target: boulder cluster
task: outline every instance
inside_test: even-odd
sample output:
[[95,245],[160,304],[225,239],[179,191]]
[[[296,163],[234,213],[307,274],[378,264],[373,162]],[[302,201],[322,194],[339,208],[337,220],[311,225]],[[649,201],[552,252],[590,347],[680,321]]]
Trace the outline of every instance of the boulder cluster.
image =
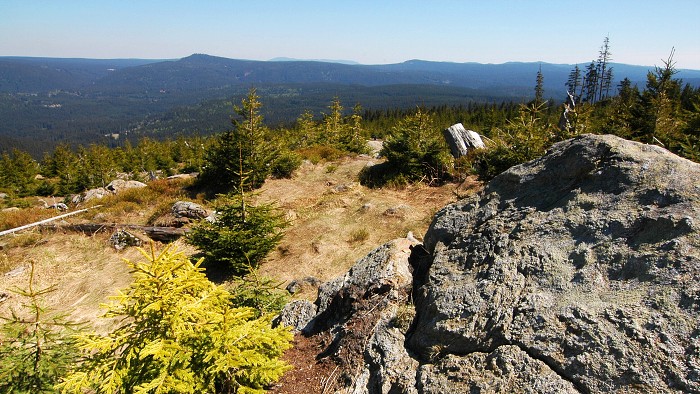
[[322,285],[316,302],[297,301],[287,306],[279,318],[280,323],[294,326],[303,336],[328,338],[317,359],[331,358],[342,371],[335,390],[340,393],[439,393],[458,392],[607,393],[700,393],[700,165],[676,156],[659,147],[632,142],[612,136],[585,135],[556,144],[544,157],[512,168],[492,180],[480,193],[449,205],[436,214],[422,243],[398,239],[376,249],[340,278]]

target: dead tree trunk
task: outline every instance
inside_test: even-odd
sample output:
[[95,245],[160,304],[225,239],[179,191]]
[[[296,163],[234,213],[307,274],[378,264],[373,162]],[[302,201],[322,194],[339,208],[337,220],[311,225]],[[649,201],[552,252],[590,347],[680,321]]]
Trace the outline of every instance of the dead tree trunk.
[[467,155],[470,150],[484,148],[485,146],[478,133],[471,130],[466,130],[460,122],[448,128],[443,131],[443,135],[449,146],[452,154],[454,158],[458,158]]
[[165,242],[171,242],[188,233],[190,229],[172,227],[145,226],[126,224],[111,224],[89,223],[81,223],[83,224],[54,225],[44,226],[44,228],[56,229],[60,230],[82,232],[88,234],[93,234],[99,232],[113,231],[117,229],[129,229],[142,231],[150,238],[156,241]]

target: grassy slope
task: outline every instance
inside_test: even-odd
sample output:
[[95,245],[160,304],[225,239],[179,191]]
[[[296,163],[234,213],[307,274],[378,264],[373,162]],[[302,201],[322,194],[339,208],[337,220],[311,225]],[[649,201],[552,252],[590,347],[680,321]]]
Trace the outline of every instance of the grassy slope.
[[[455,200],[455,183],[438,187],[412,186],[402,190],[365,188],[357,183],[357,174],[371,159],[361,156],[330,163],[304,164],[291,179],[277,179],[267,181],[256,198],[276,202],[286,213],[292,224],[279,246],[262,266],[261,273],[286,282],[311,276],[325,281],[343,273],[358,259],[385,242],[398,237],[405,237],[410,230],[418,238],[422,237],[435,212],[444,205]],[[108,245],[109,234],[86,235],[36,230],[0,238],[0,293],[8,293],[13,286],[27,287],[29,268],[13,276],[5,274],[35,262],[37,283],[41,288],[55,283],[58,290],[47,299],[48,306],[71,314],[73,318],[91,321],[99,329],[106,329],[107,322],[99,322],[97,317],[100,313],[99,304],[107,301],[107,297],[130,283],[131,277],[121,258],[139,259],[139,253],[134,247],[118,253]],[[120,195],[100,200],[103,207],[67,220],[71,222],[94,221],[140,224],[152,222],[177,200],[187,198],[181,183],[174,181],[158,181],[142,191],[127,191]],[[14,296],[0,304],[0,316],[7,316],[10,307],[16,307],[20,297]],[[38,208],[27,208],[20,215],[35,218]],[[471,181],[461,186],[460,194],[479,186]],[[190,254],[195,250],[178,240],[175,245]],[[0,212],[0,223],[5,223],[7,218],[18,213]],[[316,295],[311,288],[298,296],[311,298]],[[387,209],[398,207],[393,215],[386,214]]]

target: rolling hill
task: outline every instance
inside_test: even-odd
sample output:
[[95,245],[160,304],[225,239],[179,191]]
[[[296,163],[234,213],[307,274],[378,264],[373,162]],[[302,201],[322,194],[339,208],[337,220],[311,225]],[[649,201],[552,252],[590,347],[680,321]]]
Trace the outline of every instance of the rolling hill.
[[[76,143],[108,142],[105,136],[129,130],[159,136],[194,133],[209,133],[227,127],[229,117],[212,108],[229,108],[251,87],[258,87],[267,120],[273,123],[292,122],[306,109],[317,113],[325,108],[337,96],[349,107],[357,103],[371,109],[412,107],[418,105],[464,104],[471,101],[484,102],[525,101],[532,97],[536,74],[540,67],[544,76],[545,96],[559,99],[565,95],[565,82],[573,65],[541,63],[517,63],[491,64],[435,62],[412,60],[398,64],[366,65],[313,61],[263,61],[241,60],[195,54],[178,60],[118,59],[113,60],[0,57],[0,138],[0,150],[29,146],[32,153],[38,155],[60,142]],[[625,77],[642,85],[651,67],[613,64],[616,82]],[[678,77],[695,84],[700,83],[700,70],[680,70]]]

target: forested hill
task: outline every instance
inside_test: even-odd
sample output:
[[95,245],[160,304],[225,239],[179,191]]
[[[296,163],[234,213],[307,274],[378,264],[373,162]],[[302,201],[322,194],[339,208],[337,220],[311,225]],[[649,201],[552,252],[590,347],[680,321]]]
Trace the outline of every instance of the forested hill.
[[[574,65],[533,62],[528,63],[516,62],[497,64],[437,62],[412,60],[397,64],[375,65],[345,64],[316,61],[257,61],[232,59],[199,54],[195,54],[178,60],[117,59],[112,60],[9,57],[0,57],[0,93],[37,93],[54,89],[109,93],[172,90],[182,91],[216,89],[234,85],[322,83],[374,86],[408,84],[444,85],[477,89],[532,88],[535,74],[541,68],[544,78],[544,88],[554,96],[564,94],[564,85]],[[627,78],[634,82],[645,82],[647,74],[654,66],[637,66],[612,63],[616,80]],[[679,70],[678,77],[692,84],[700,82],[700,70]],[[587,64],[578,64],[582,70]]]
[[54,90],[79,90],[117,70],[161,61],[163,60],[129,59],[92,59],[70,58],[43,58],[21,57],[0,57],[0,93],[36,93]]
[[[15,147],[29,147],[34,156],[60,142],[77,143],[107,142],[106,136],[124,132],[168,135],[208,132],[227,127],[227,115],[206,124],[193,121],[203,116],[192,116],[194,110],[222,113],[219,109],[239,100],[251,86],[259,88],[267,120],[276,123],[291,122],[307,109],[319,114],[334,97],[339,97],[349,108],[358,103],[369,109],[461,104],[480,102],[526,101],[533,97],[536,76],[540,68],[544,79],[545,96],[561,100],[565,93],[565,82],[574,66],[543,63],[516,63],[494,64],[433,62],[413,60],[398,64],[380,65],[345,64],[316,61],[262,61],[240,60],[197,54],[176,60],[115,59],[111,60],[0,57],[0,151]],[[614,64],[614,85],[625,77],[643,86],[650,67]],[[680,70],[678,77],[692,84],[700,84],[700,71]],[[168,127],[162,127],[165,119]]]

